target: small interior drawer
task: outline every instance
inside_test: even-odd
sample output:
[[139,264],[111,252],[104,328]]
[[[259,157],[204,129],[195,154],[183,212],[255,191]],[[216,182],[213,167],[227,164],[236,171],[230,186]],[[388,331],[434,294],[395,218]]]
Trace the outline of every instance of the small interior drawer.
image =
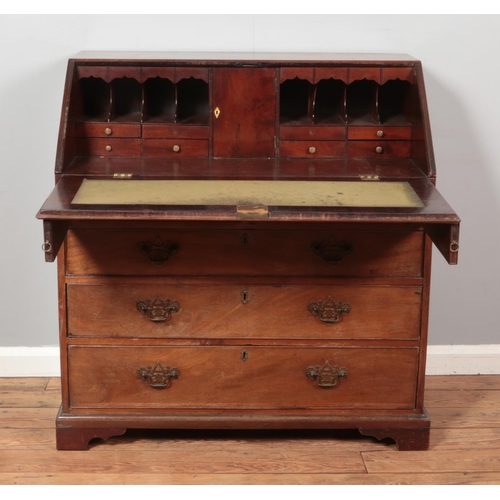
[[342,126],[315,126],[281,126],[279,130],[280,139],[285,140],[293,140],[306,141],[310,140],[321,141],[345,140],[346,136],[346,127]]
[[348,157],[364,157],[383,158],[388,157],[405,158],[409,158],[411,153],[411,141],[348,141]]
[[209,139],[209,128],[206,126],[199,126],[177,125],[163,124],[145,123],[143,126],[143,137],[146,139],[173,139],[177,138],[194,139]]
[[346,145],[346,141],[322,141],[312,140],[310,141],[280,141],[280,157],[301,157],[306,158],[323,157],[340,158],[345,156]]
[[375,126],[371,127],[353,126],[347,127],[347,138],[350,140],[372,140],[376,141],[385,140],[411,140],[412,136],[412,127],[397,127]]
[[180,157],[204,157],[208,156],[208,140],[186,139],[179,138],[177,139],[144,139],[143,152],[144,156],[169,157],[179,156]]
[[141,152],[141,139],[115,139],[111,138],[107,139],[95,138],[89,138],[85,139],[81,138],[76,141],[77,154],[81,156],[140,156]]
[[140,124],[119,124],[107,122],[93,123],[75,123],[75,135],[78,137],[89,137],[104,138],[108,137],[121,138],[141,138],[141,128]]

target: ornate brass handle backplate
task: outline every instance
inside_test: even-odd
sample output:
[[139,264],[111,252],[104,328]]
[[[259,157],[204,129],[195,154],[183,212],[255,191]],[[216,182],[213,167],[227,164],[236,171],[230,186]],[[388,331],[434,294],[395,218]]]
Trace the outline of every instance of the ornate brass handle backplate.
[[311,244],[311,249],[318,255],[330,266],[336,266],[347,256],[353,251],[353,246],[351,243],[343,242],[338,242],[335,238],[332,238]]
[[330,294],[326,301],[322,301],[310,302],[308,306],[308,311],[312,314],[316,316],[319,320],[328,325],[339,323],[342,319],[344,314],[348,314],[351,310],[351,306],[349,303],[340,301],[334,301]]
[[170,257],[178,252],[179,248],[179,244],[168,241],[163,242],[159,236],[157,236],[154,242],[148,241],[138,243],[137,248],[141,254],[147,257],[150,262],[157,266],[162,266],[168,261]]
[[171,379],[177,379],[180,375],[180,371],[176,368],[168,366],[164,368],[158,360],[153,368],[153,366],[141,367],[138,370],[138,375],[147,381],[152,388],[159,389],[168,388],[171,384]]
[[139,311],[146,315],[149,320],[156,323],[164,322],[169,320],[172,312],[177,312],[180,310],[180,306],[179,302],[168,299],[163,299],[157,294],[153,300],[138,301],[136,306]]
[[337,366],[339,365],[331,366],[328,359],[323,366],[318,365],[314,366],[310,366],[306,369],[305,373],[308,378],[315,380],[318,386],[324,388],[328,388],[335,387],[339,384],[341,379],[346,378],[348,373],[347,368]]

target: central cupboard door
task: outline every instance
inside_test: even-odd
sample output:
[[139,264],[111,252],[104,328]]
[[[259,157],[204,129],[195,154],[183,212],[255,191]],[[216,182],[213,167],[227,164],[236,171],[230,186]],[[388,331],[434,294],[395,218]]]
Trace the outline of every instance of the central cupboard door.
[[213,68],[213,151],[214,157],[267,158],[275,156],[276,98],[275,91],[275,70],[266,68]]

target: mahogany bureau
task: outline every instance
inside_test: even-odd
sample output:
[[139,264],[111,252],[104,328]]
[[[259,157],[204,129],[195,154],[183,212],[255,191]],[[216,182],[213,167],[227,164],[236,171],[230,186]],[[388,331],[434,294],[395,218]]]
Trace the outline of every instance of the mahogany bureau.
[[270,54],[82,53],[68,64],[55,169],[56,187],[37,215],[44,223],[44,250],[47,262],[58,258],[62,404],[56,423],[57,449],[86,449],[90,440],[123,434],[127,428],[271,429],[358,428],[362,434],[394,439],[402,451],[428,448],[430,421],[423,406],[432,241],[450,264],[457,264],[459,219],[435,188],[436,173],[421,63],[409,55]]

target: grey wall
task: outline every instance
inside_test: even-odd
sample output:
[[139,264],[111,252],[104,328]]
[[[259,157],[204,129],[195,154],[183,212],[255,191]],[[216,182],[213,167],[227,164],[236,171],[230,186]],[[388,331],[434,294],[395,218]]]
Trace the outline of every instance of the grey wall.
[[500,16],[128,16],[0,16],[0,146],[0,214],[2,238],[0,244],[0,346],[36,346],[57,344],[56,264],[45,264],[40,246],[42,242],[42,224],[34,217],[53,185],[54,159],[67,58],[82,50],[173,50],[359,52],[392,52],[407,53],[423,61],[438,171],[438,187],[462,218],[461,248],[459,267],[449,267],[439,253],[435,253],[431,305],[430,344],[484,344],[499,343],[497,311],[500,303],[500,290],[497,285],[500,272],[500,216],[499,199],[500,185],[499,142]]

